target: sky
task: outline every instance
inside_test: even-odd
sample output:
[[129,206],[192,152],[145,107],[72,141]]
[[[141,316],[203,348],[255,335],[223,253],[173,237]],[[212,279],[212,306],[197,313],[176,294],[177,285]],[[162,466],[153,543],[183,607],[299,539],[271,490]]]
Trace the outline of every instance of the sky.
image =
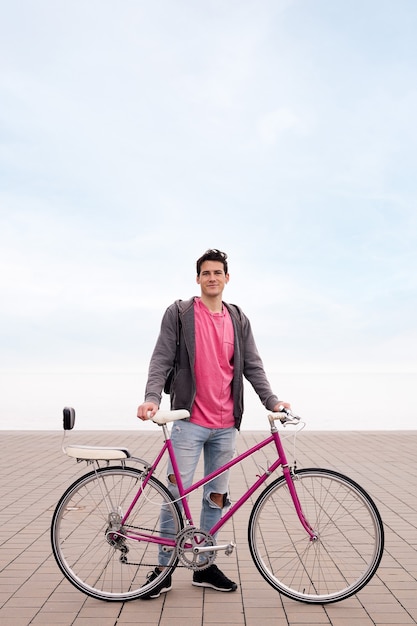
[[[417,248],[416,174],[417,148],[417,3],[413,0],[238,0],[172,1],[42,0],[0,1],[0,373],[5,375],[145,372],[164,310],[174,299],[198,295],[194,261],[208,248],[215,247],[228,252],[230,276],[224,299],[239,304],[251,320],[255,337],[268,372],[372,372],[416,374]],[[14,393],[16,404],[25,400],[23,387]]]

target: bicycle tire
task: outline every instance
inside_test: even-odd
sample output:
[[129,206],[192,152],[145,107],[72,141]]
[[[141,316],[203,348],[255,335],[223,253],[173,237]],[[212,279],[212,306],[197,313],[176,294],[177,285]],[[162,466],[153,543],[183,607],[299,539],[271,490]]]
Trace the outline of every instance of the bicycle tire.
[[[65,576],[77,589],[97,599],[108,601],[126,601],[136,599],[150,592],[172,573],[179,561],[173,549],[167,567],[150,583],[146,581],[146,574],[158,564],[158,546],[148,541],[138,541],[115,534],[109,534],[109,514],[115,514],[115,520],[125,514],[140,486],[144,473],[135,468],[118,466],[101,468],[79,478],[67,489],[56,506],[51,525],[51,540],[53,553],[58,565]],[[121,533],[128,533],[129,529],[139,528],[156,537],[162,537],[159,522],[161,506],[166,506],[171,513],[177,534],[183,527],[183,519],[178,505],[173,500],[167,488],[157,478],[151,477],[129,516],[128,524],[120,529]],[[117,538],[112,546],[109,538]]]
[[255,503],[250,516],[248,528],[248,540],[252,558],[259,572],[268,583],[282,594],[295,600],[312,604],[326,604],[343,600],[356,593],[368,583],[378,568],[384,550],[384,528],[378,509],[368,493],[352,479],[332,470],[310,468],[296,471],[293,478],[300,503],[306,519],[319,537],[313,542],[299,520],[284,476],[277,479],[262,492]]

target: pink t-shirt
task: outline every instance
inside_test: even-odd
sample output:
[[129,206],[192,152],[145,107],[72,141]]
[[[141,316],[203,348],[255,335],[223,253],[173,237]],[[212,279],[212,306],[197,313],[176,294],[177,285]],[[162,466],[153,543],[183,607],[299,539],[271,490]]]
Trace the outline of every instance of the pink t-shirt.
[[222,313],[211,313],[199,298],[195,298],[194,304],[196,349],[195,356],[195,371],[197,392],[191,415],[191,421],[204,427],[211,428],[226,428],[234,426],[232,383],[234,369],[233,365],[234,349],[234,331],[231,316],[224,305]]

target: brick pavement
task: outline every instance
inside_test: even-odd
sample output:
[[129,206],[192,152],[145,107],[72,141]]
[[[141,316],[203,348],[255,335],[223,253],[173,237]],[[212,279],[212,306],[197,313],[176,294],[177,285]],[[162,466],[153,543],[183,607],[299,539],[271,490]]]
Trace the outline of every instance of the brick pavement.
[[[417,623],[417,466],[416,462],[417,432],[311,432],[305,430],[297,436],[297,461],[299,466],[322,466],[336,469],[354,478],[370,492],[379,507],[386,528],[386,548],[380,567],[371,582],[356,596],[337,604],[322,606],[305,605],[282,597],[261,578],[250,557],[246,537],[250,505],[246,504],[222,530],[224,542],[234,538],[238,548],[230,558],[220,553],[216,562],[233,579],[239,583],[238,591],[230,595],[191,586],[191,572],[179,568],[174,575],[174,588],[170,593],[148,602],[106,603],[84,596],[64,579],[53,558],[50,547],[49,526],[56,502],[66,487],[85,471],[85,465],[68,458],[61,451],[62,433],[54,431],[1,431],[0,486],[0,625],[5,626],[96,626],[121,626],[134,624],[152,626],[182,626],[184,621],[191,626],[226,624],[230,626],[308,626],[320,625],[347,626],[404,626]],[[77,431],[69,434],[70,441],[85,444],[127,446],[134,455],[150,460],[161,441],[161,435],[145,426],[136,432],[95,432]],[[231,493],[237,497],[246,481],[252,481],[257,469],[249,459],[242,471],[237,468],[231,474]],[[238,437],[238,451],[246,449],[266,433],[243,431]],[[288,440],[287,453],[292,458],[292,445]]]

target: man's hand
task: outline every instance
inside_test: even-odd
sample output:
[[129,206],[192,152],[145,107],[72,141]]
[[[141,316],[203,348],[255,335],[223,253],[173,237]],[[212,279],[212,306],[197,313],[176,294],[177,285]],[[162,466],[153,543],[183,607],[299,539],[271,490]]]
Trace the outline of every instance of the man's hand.
[[274,406],[273,411],[274,412],[279,412],[283,409],[281,408],[291,409],[291,404],[287,402],[280,401]]
[[157,411],[158,411],[159,407],[158,405],[152,402],[145,402],[138,407],[137,413],[137,417],[143,421],[153,418]]

